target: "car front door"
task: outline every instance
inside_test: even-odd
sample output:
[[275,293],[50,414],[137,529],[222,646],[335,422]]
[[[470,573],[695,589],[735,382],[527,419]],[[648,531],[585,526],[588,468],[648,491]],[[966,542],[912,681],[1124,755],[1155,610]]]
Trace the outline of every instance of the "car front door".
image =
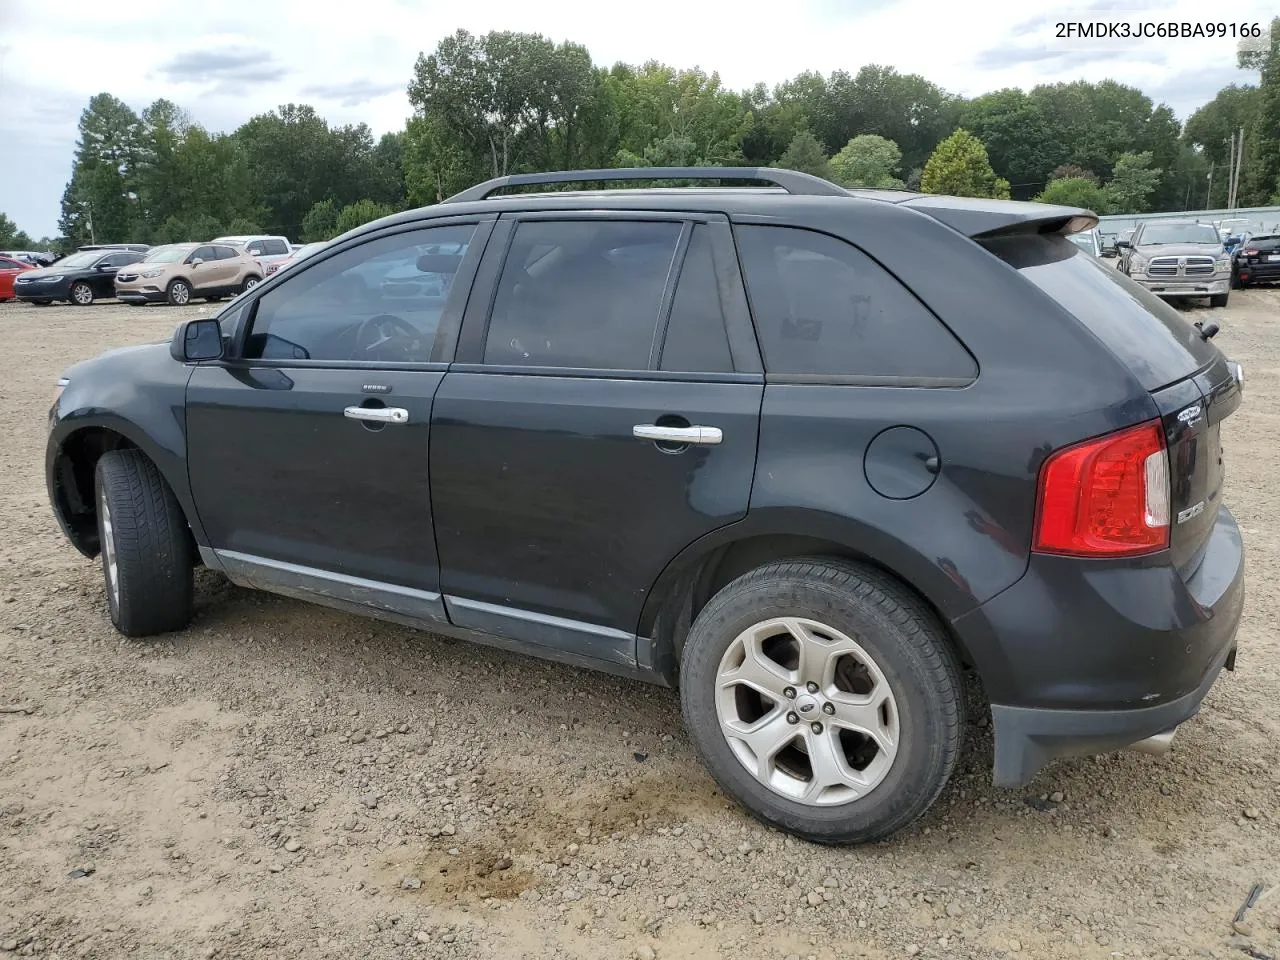
[[114,279],[118,269],[140,259],[141,255],[135,253],[121,252],[106,254],[95,264],[93,272],[86,279],[93,289],[96,297],[115,297]]
[[645,596],[668,563],[693,541],[746,515],[752,481],[763,383],[727,222],[717,215],[637,214],[623,215],[505,214],[489,243],[467,311],[454,364],[444,378],[432,412],[432,502],[447,610],[453,623],[579,657],[630,667],[645,665],[647,649],[635,640]]
[[[194,501],[209,542],[205,558],[240,582],[300,594],[316,600],[419,622],[444,620],[429,493],[428,439],[433,398],[446,369],[436,343],[453,342],[467,292],[493,219],[455,219],[361,238],[308,260],[281,283],[237,305],[221,319],[232,344],[227,359],[195,366],[187,393],[188,462]],[[386,297],[380,278],[417,269],[423,275],[450,274],[444,295]],[[422,250],[446,240],[459,244],[457,257],[424,255]]]

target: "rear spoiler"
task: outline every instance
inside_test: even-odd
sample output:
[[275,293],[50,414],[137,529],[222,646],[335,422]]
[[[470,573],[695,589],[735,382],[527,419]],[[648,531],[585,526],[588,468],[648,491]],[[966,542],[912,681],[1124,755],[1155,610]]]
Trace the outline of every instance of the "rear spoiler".
[[934,195],[918,195],[900,202],[901,206],[916,209],[974,239],[1021,234],[1072,234],[1097,227],[1099,217],[1091,211],[1080,208],[1042,203]]

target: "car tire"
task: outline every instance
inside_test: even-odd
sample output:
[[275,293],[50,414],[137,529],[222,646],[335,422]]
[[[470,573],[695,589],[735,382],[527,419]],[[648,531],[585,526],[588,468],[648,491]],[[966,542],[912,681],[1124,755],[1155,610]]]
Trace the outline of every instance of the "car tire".
[[[914,821],[932,805],[952,774],[962,741],[964,706],[958,660],[941,624],[927,607],[897,581],[869,567],[831,559],[815,558],[774,563],[755,569],[722,588],[697,615],[681,655],[681,699],[685,723],[699,755],[725,793],[766,823],[812,841],[834,845],[869,842],[887,837]],[[767,660],[769,696],[736,679]],[[812,651],[808,664],[823,663],[821,670],[795,670],[787,677],[788,657],[801,648]],[[732,733],[754,732],[763,754]],[[857,734],[846,725],[859,721],[876,736]],[[808,760],[813,754],[826,757],[823,774]],[[865,696],[866,704],[848,702]]]
[[1214,308],[1227,307],[1230,295],[1229,292],[1222,294],[1209,297],[1210,306]]
[[175,496],[153,463],[137,449],[107,451],[99,460],[94,474],[101,562],[111,621],[119,632],[129,637],[141,637],[183,629],[190,621],[193,613],[193,567],[192,542],[185,519]]
[[171,305],[178,306],[184,306],[190,303],[192,295],[192,289],[187,281],[179,279],[175,279],[169,283],[166,291],[168,301]]
[[71,304],[79,306],[87,306],[92,304],[95,298],[95,294],[91,285],[85,282],[81,281],[72,284],[69,291]]
[[246,292],[252,289],[262,282],[262,278],[255,275],[250,275],[245,278],[242,286],[241,293]]

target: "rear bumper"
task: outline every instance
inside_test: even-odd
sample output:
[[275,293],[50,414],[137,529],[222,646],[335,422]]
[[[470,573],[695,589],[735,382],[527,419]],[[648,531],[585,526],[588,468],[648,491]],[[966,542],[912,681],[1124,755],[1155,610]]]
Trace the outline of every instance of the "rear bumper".
[[1280,262],[1275,263],[1253,264],[1239,264],[1237,268],[1237,275],[1243,282],[1274,282],[1280,280]]
[[1056,757],[1084,755],[1117,749],[1170,729],[1195,714],[1220,671],[1232,658],[1244,597],[1244,554],[1239,530],[1230,512],[1221,506],[1195,571],[1184,578],[1164,554],[1124,561],[1089,561],[1034,555],[1022,580],[952,624],[959,638],[970,652],[991,700],[996,745],[994,779],[1002,787],[1027,783],[1045,763]]

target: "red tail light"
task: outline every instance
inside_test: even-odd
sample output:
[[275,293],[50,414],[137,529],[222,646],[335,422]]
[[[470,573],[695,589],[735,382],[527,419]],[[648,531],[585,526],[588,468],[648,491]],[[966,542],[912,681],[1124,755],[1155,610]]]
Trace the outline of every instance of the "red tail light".
[[1246,248],[1241,252],[1245,255],[1256,255],[1258,252],[1258,250],[1254,248]]
[[1168,546],[1170,494],[1168,462],[1161,422],[1152,421],[1065,448],[1051,455],[1040,471],[1033,548],[1038,552],[1087,557],[1130,556],[1158,551]]

